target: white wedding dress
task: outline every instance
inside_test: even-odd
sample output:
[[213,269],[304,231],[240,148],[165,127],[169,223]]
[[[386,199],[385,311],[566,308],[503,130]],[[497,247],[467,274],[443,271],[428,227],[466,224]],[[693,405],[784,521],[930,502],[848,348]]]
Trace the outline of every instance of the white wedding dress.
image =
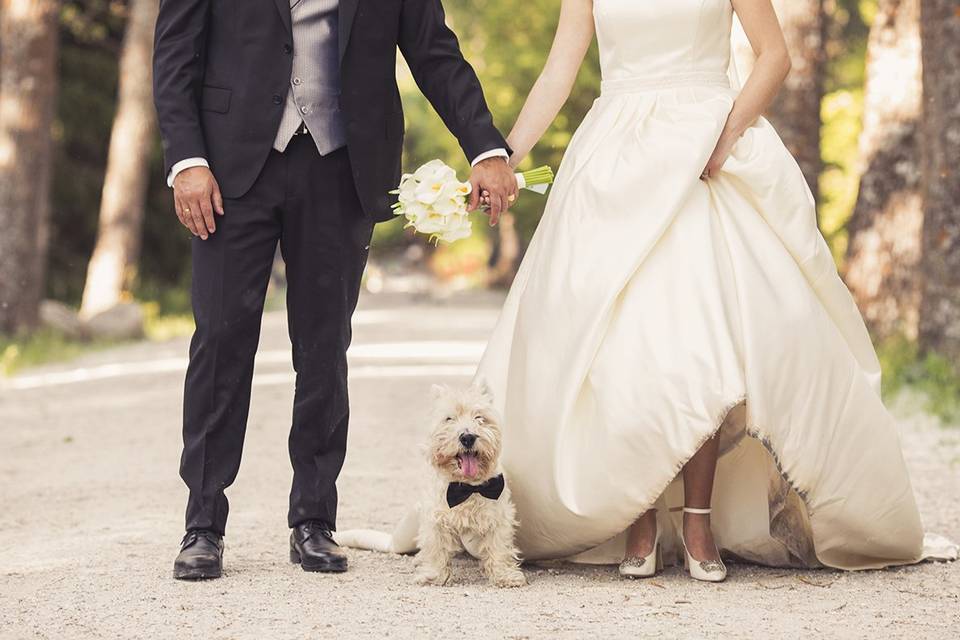
[[[712,530],[724,556],[771,565],[861,569],[916,562],[928,556],[955,557],[957,549],[940,538],[927,546],[895,425],[879,396],[880,369],[868,333],[816,224],[814,202],[798,166],[767,121],[761,118],[743,134],[717,177],[700,180],[736,96],[729,79],[732,9],[729,0],[594,0],[603,77],[602,92],[569,145],[543,217],[527,251],[477,374],[492,390],[504,420],[503,464],[519,517],[518,543],[525,559],[563,558],[589,562],[619,562],[623,555],[623,532],[640,514],[656,504],[667,547],[676,550],[676,530],[683,501],[680,469],[702,444],[720,428],[721,446],[713,499]],[[415,546],[410,519],[394,533],[393,550],[409,550]]]

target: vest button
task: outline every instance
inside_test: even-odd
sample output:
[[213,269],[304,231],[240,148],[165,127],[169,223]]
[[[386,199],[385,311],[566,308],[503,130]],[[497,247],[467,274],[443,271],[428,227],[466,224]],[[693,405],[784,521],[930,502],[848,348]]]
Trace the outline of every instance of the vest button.
[[274,105],[278,105],[282,104],[283,100],[282,98],[283,97],[278,94],[274,94],[272,98]]

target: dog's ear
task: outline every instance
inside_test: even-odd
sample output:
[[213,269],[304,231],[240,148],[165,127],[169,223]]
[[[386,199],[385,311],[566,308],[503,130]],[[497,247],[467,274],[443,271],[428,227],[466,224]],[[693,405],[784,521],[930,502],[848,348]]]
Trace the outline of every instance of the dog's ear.
[[488,400],[492,402],[493,400],[493,392],[484,378],[477,378],[473,383],[474,388],[483,396]]

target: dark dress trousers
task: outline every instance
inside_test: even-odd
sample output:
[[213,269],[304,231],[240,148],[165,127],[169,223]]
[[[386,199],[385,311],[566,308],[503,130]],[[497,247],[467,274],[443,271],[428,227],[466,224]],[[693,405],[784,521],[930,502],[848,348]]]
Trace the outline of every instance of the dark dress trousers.
[[294,472],[288,516],[289,527],[313,519],[335,528],[337,497],[335,482],[344,461],[349,413],[346,352],[351,336],[350,318],[355,307],[374,222],[390,218],[388,191],[398,184],[404,121],[394,72],[398,45],[417,81],[469,158],[507,145],[493,124],[475,73],[461,55],[456,38],[446,26],[440,0],[339,0],[340,117],[346,126],[346,145],[322,156],[309,134],[294,136],[282,152],[273,149],[291,81],[293,46],[290,0],[161,0],[155,40],[154,87],[167,171],[181,159],[207,158],[225,199],[225,215],[217,218],[217,231],[206,240],[192,239],[193,276],[192,299],[196,323],[185,386],[181,475],[189,489],[185,528],[225,531],[229,506],[223,491],[233,483],[239,469],[265,294],[278,242],[287,267],[287,306],[296,382],[289,450]]

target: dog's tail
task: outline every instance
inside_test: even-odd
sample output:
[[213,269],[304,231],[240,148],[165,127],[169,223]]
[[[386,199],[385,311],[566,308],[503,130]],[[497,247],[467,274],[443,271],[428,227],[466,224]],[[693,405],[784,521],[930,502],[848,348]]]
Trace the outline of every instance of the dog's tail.
[[419,517],[416,509],[409,512],[398,525],[392,534],[368,529],[358,529],[334,532],[334,538],[339,545],[344,547],[396,554],[411,554],[417,551],[416,537]]
[[334,532],[334,538],[339,545],[344,547],[388,553],[405,553],[405,551],[397,547],[394,543],[394,539],[392,535],[388,533],[372,530],[357,529],[338,532]]

